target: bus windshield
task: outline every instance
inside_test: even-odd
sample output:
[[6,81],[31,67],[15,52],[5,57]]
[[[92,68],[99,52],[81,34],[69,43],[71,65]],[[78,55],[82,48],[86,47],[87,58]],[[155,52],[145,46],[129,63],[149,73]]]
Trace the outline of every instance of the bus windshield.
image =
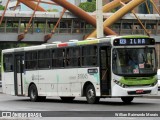
[[113,70],[114,73],[120,75],[138,75],[143,74],[148,75],[157,73],[156,72],[156,57],[155,49],[153,48],[120,48],[116,48],[118,49],[113,49],[113,60],[112,64]]

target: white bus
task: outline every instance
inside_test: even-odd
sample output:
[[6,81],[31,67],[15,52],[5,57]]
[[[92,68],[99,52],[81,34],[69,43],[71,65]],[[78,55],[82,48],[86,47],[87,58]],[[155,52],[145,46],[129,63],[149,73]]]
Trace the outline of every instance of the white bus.
[[35,46],[7,49],[2,51],[2,81],[3,93],[19,96],[29,96],[31,101],[35,101],[44,100],[48,97],[53,96],[59,96],[62,100],[67,101],[72,101],[76,97],[86,97],[88,103],[92,104],[98,102],[100,98],[115,97],[121,98],[123,102],[128,103],[132,101],[134,97],[139,96],[152,95],[156,95],[158,91],[157,76],[156,77],[157,70],[157,66],[155,46],[155,40],[146,36],[136,36],[113,36],[97,39],[88,40],[80,41],[72,41],[64,43],[60,43],[46,44]]

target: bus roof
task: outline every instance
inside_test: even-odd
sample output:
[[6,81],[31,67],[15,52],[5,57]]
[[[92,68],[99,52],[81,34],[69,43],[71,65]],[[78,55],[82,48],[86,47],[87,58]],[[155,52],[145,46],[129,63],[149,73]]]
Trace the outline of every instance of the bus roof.
[[134,35],[120,36],[110,35],[112,36],[108,36],[101,38],[94,38],[81,41],[76,40],[68,41],[70,42],[66,42],[60,43],[62,42],[56,42],[45,44],[34,46],[23,47],[15,48],[8,49],[2,50],[2,53],[8,53],[15,52],[24,51],[39,50],[43,49],[56,48],[68,47],[73,46],[87,45],[100,43],[109,42],[107,43],[111,45],[112,44],[112,40],[116,39],[117,38],[149,38],[148,36],[140,35]]

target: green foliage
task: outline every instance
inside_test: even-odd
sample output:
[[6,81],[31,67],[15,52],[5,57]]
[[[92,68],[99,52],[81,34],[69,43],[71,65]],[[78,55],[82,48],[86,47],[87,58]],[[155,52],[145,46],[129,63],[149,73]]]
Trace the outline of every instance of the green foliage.
[[4,10],[6,8],[4,6],[0,5],[0,10]]
[[85,11],[88,12],[94,12],[96,9],[96,1],[94,0],[91,1],[93,2],[86,2],[80,3],[79,7]]
[[118,10],[115,9],[112,9],[111,12],[114,13]]
[[56,9],[49,9],[46,11],[51,12],[58,12],[58,10]]

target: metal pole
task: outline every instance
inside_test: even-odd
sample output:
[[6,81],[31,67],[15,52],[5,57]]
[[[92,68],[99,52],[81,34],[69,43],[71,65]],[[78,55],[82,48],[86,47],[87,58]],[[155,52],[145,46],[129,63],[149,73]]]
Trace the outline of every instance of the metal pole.
[[102,6],[102,0],[96,0],[96,22],[97,26],[96,24],[97,34],[97,38],[99,38],[104,36],[103,31],[103,19]]
[[[111,26],[111,25],[121,18],[127,13],[132,10],[139,5],[146,1],[147,0],[131,0],[130,2],[123,7],[117,11],[112,15],[103,22],[105,23],[103,23],[105,27]],[[91,37],[95,37],[96,35],[96,31],[92,32],[88,37],[88,38]]]

